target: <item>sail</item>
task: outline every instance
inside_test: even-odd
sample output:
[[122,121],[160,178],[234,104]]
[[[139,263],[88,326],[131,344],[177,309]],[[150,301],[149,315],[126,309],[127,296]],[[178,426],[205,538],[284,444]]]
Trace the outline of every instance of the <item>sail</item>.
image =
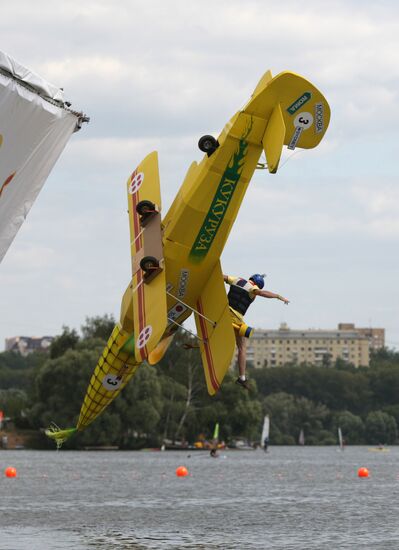
[[14,60],[0,50],[0,262],[1,262],[53,167],[73,132],[80,128],[81,122],[89,120],[81,114],[71,110],[63,97],[63,90],[52,85]]
[[305,443],[305,441],[304,430],[302,429],[301,428],[298,440],[298,444],[300,445],[304,445]]
[[339,446],[340,450],[344,450],[344,446],[343,442],[342,431],[340,427],[338,427],[338,436]]
[[213,437],[213,443],[216,444],[218,443],[219,437],[219,423],[216,423],[214,430]]
[[268,441],[269,438],[270,422],[269,416],[267,414],[264,418],[262,433],[261,438],[261,445],[265,445],[264,444],[266,437]]

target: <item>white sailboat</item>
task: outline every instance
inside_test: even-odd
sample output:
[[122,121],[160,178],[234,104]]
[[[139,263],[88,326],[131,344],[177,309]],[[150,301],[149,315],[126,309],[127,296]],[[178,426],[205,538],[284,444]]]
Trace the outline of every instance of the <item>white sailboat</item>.
[[269,417],[267,414],[264,418],[261,439],[261,445],[264,449],[266,452],[268,445],[269,441],[270,421]]
[[340,427],[338,427],[338,434],[339,448],[342,452],[344,449],[344,444],[342,435],[342,431]]
[[305,441],[304,430],[302,429],[301,428],[298,440],[298,444],[303,446],[304,444],[305,446]]

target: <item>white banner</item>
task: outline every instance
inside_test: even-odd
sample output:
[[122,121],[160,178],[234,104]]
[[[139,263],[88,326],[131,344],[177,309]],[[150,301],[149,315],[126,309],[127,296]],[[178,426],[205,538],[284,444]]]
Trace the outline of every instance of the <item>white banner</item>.
[[[42,187],[50,172],[76,127],[78,120],[78,116],[62,107],[62,90],[58,90],[33,73],[24,68],[0,51],[0,223],[0,263]],[[60,102],[59,104],[46,100],[39,94],[51,96]],[[31,91],[23,83],[35,89]],[[46,89],[52,93],[46,94]],[[16,75],[14,69],[18,71]]]

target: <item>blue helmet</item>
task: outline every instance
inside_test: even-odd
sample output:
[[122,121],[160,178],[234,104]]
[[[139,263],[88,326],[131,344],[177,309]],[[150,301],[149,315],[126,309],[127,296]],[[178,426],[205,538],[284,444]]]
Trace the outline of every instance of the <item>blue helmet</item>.
[[265,274],[254,274],[248,279],[251,280],[261,289],[264,287],[264,280],[266,276]]

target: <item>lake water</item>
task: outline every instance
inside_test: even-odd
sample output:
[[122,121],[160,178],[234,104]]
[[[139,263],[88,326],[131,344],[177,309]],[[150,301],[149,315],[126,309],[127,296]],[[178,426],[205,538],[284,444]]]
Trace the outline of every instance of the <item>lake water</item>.
[[[349,447],[343,453],[332,447],[271,447],[268,453],[261,451],[224,451],[216,460],[206,452],[124,452],[120,451],[96,452],[72,452],[0,451],[0,550],[22,550],[207,549],[260,549],[305,550],[368,549],[397,550],[399,546],[399,448],[392,447],[389,452],[371,452],[365,447]],[[179,479],[174,472],[179,465],[185,465],[191,474]],[[18,478],[6,478],[3,470],[8,466],[14,466],[18,472]],[[363,465],[370,470],[370,478],[358,478],[357,471]]]

